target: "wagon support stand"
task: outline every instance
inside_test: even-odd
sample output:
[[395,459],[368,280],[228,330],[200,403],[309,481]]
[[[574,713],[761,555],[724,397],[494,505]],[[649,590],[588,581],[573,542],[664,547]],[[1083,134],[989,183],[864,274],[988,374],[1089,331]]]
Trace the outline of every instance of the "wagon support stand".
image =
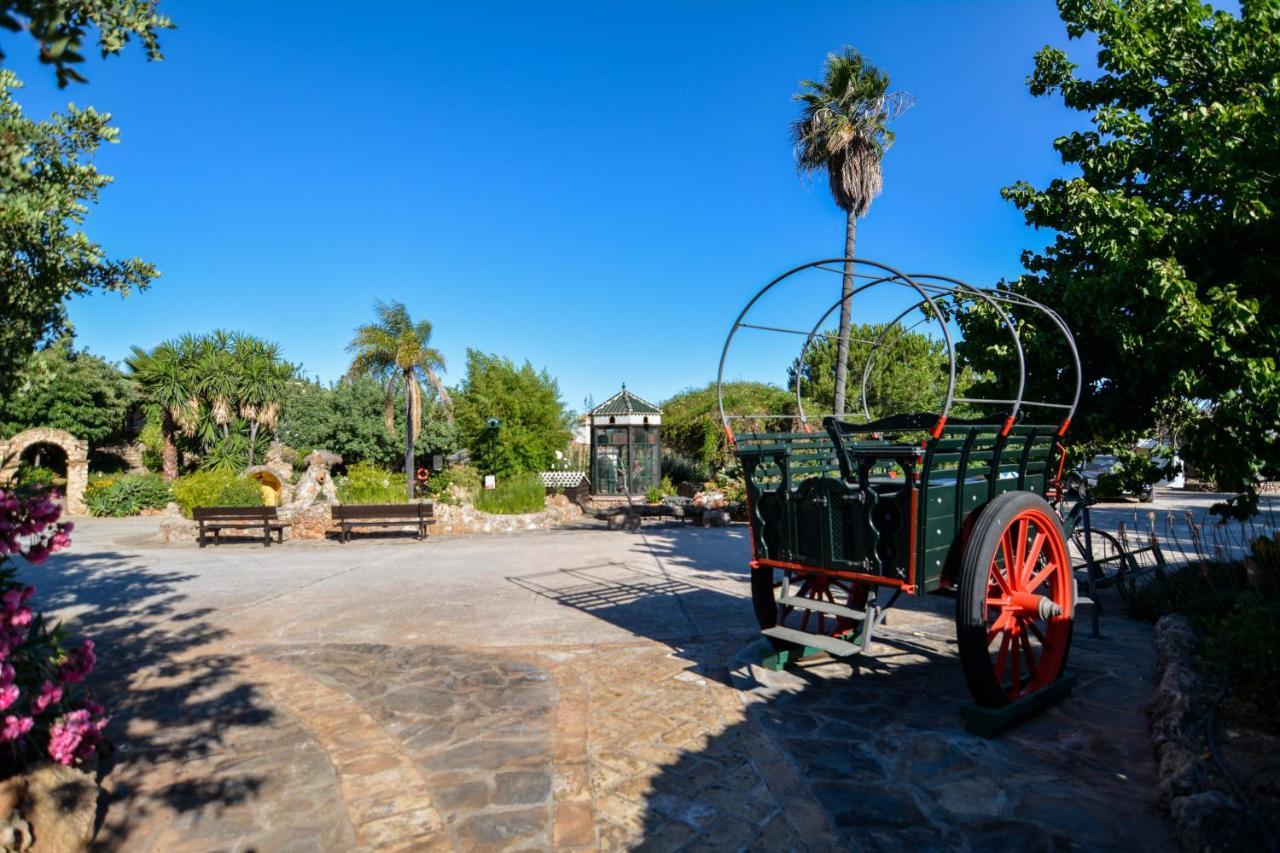
[[[752,592],[757,619],[776,650],[768,662],[780,666],[813,649],[842,658],[867,651],[885,611],[901,593],[916,595],[951,589],[958,591],[957,636],[966,679],[977,703],[1008,717],[1070,689],[1060,678],[1068,658],[1076,589],[1062,526],[1047,497],[1061,478],[1061,443],[1081,393],[1079,358],[1069,329],[1052,310],[1009,291],[981,290],[946,276],[907,274],[873,261],[837,258],[801,265],[766,284],[738,315],[722,350],[717,382],[722,425],[743,465],[752,538]],[[725,412],[722,391],[728,354],[740,329],[802,336],[801,358],[844,298],[834,303],[810,330],[787,328],[752,313],[774,287],[795,285],[810,271],[842,274],[845,261],[855,265],[859,293],[876,287],[908,295],[909,303],[872,342],[863,373],[862,424],[855,416],[823,418],[821,434],[810,427],[798,378],[796,392],[801,432],[735,431],[734,424],[771,417]],[[916,311],[935,324],[948,356],[948,385],[937,410],[872,419],[866,397],[872,362],[889,332]],[[1016,393],[1011,400],[957,397],[955,347],[947,319],[968,305],[982,305],[1010,335],[1016,370]],[[1076,379],[1068,401],[1024,401],[1026,365],[1017,326],[1032,315],[1040,315],[1062,334]],[[957,402],[979,407],[979,417],[956,418],[950,411]],[[1027,417],[1031,410],[1062,413],[1061,420]]]

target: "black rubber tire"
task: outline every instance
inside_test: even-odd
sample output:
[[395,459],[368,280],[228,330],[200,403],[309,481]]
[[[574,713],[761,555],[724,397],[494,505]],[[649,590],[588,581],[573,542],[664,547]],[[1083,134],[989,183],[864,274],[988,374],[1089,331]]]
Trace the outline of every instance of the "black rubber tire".
[[1140,503],[1151,503],[1154,499],[1154,486],[1148,486],[1145,490],[1138,494],[1138,499]]
[[777,624],[777,608],[775,592],[775,568],[763,567],[752,568],[750,577],[753,605],[758,624],[762,630],[773,627]]
[[[1024,510],[1039,509],[1052,521],[1066,551],[1066,539],[1058,515],[1043,498],[1031,492],[1015,491],[999,495],[984,508],[974,525],[962,556],[956,612],[957,640],[962,668],[969,688],[976,702],[983,707],[999,707],[1009,704],[1010,700],[996,678],[992,665],[987,637],[987,587],[990,565],[1004,531],[1012,519]],[[1070,649],[1070,631],[1057,673],[1053,673],[1052,680],[1056,680],[1065,668]],[[1074,599],[1068,612],[1073,614]],[[1070,564],[1064,569],[1070,573]]]

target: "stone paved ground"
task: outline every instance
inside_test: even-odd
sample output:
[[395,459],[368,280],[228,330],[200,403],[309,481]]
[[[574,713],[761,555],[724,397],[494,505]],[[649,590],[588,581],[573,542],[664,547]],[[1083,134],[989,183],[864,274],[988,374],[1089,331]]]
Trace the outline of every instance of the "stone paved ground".
[[912,599],[895,611],[881,649],[857,668],[830,662],[780,674],[754,667],[744,531],[654,526],[635,534],[592,528],[479,539],[296,544],[198,549],[154,545],[146,520],[83,523],[73,550],[32,571],[44,597],[63,618],[100,639],[98,688],[116,711],[110,734],[118,745],[104,782],[111,793],[97,845],[103,850],[596,849],[965,849],[979,845],[1039,849],[1169,849],[1170,840],[1150,801],[1153,767],[1140,708],[1149,688],[1148,630],[1109,615],[1100,642],[1077,636],[1071,659],[1081,681],[1074,697],[1003,739],[986,741],[963,734],[957,711],[966,697],[951,639],[950,602]]

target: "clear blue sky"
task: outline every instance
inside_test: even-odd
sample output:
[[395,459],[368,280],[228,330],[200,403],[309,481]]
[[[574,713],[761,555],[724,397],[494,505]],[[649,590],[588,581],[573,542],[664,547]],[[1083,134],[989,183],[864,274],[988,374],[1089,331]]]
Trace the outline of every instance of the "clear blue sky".
[[163,36],[165,62],[147,64],[139,50],[85,66],[91,83],[58,91],[51,70],[35,65],[33,42],[0,34],[10,65],[28,85],[18,96],[29,113],[42,116],[72,100],[112,113],[123,140],[99,156],[100,168],[116,177],[86,229],[113,254],[144,257],[163,273],[145,294],[78,299],[70,308],[80,345],[111,359],[184,332],[232,327],[280,342],[287,357],[326,381],[342,375],[351,329],[369,318],[373,299],[404,300],[415,317],[430,318],[452,382],[460,381],[467,346],[549,369],[571,408],[612,395],[620,382],[653,401],[713,378],[723,336],[745,299],[765,280],[796,263],[841,254],[844,223],[823,182],[798,179],[787,134],[799,80],[818,75],[827,51],[854,44],[916,98],[884,163],[885,190],[860,226],[858,254],[907,268],[941,270],[983,284],[1017,272],[1019,250],[1042,242],[998,191],[1020,177],[1040,184],[1062,171],[1050,141],[1083,121],[1051,99],[1032,99],[1024,86],[1036,49],[1053,42],[1090,61],[1080,43],[1069,44],[1052,2],[572,3],[219,3],[161,0],[180,28]]

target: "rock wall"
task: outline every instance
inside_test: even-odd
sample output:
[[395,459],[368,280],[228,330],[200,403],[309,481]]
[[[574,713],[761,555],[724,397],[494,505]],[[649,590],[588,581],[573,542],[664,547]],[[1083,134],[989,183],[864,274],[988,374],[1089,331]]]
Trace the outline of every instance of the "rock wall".
[[429,535],[458,535],[500,533],[551,528],[582,517],[582,510],[563,495],[555,495],[546,498],[546,508],[540,512],[514,515],[497,515],[484,513],[467,504],[452,505],[436,504],[434,508],[435,522],[428,529]]

